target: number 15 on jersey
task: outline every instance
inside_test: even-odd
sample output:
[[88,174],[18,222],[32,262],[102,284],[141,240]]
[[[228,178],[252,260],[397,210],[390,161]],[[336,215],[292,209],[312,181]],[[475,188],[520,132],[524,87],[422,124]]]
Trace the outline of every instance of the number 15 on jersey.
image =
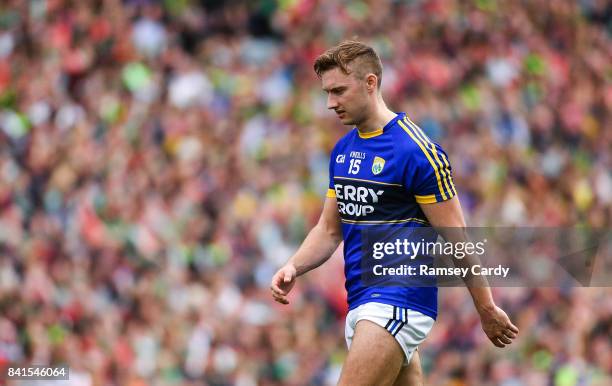
[[351,174],[358,174],[360,169],[360,167],[361,159],[356,159],[352,158],[350,161],[349,169],[348,173]]

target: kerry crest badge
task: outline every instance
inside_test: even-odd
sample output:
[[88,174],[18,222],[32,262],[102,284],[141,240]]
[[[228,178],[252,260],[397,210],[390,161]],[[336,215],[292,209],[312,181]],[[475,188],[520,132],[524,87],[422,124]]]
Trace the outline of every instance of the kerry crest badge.
[[376,156],[374,159],[372,166],[372,171],[374,175],[377,175],[381,173],[383,169],[385,164],[385,160],[383,158]]

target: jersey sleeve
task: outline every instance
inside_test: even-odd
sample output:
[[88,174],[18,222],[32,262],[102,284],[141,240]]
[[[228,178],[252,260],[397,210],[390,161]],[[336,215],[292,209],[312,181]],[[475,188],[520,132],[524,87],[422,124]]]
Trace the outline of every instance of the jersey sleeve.
[[326,197],[331,198],[336,198],[336,194],[334,186],[334,170],[333,170],[335,163],[336,152],[336,148],[335,146],[330,155],[329,166],[329,182]]
[[457,194],[452,177],[452,168],[447,155],[444,151],[438,144],[433,142],[420,131],[420,134],[415,135],[416,140],[415,145],[410,153],[404,175],[404,184],[414,197],[417,203],[422,204],[429,204],[448,200],[452,198]]

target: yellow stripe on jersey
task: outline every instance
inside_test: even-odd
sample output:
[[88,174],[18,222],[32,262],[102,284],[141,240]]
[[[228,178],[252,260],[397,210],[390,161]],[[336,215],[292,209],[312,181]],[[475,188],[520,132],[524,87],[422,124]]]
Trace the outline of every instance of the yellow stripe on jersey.
[[423,195],[425,196],[416,195],[414,196],[416,200],[417,203],[422,204],[427,204],[436,203],[437,201],[435,194],[430,194],[432,195]]
[[420,128],[405,115],[404,120],[413,130],[416,136],[418,136],[433,154],[433,155],[437,162],[440,167],[440,173],[441,171],[443,181],[450,198],[452,198],[456,194],[451,188],[448,181],[450,178],[450,170],[448,170],[448,163],[446,166],[441,162],[439,157],[435,146]]
[[[450,170],[450,165],[444,154],[445,153],[440,153],[441,156],[446,166],[447,170]],[[449,181],[453,190],[453,191],[456,196],[457,192],[456,189],[454,185],[452,177],[449,172]]]
[[341,219],[341,223],[356,224],[367,225],[390,224],[398,223],[415,222],[426,225],[430,224],[425,220],[417,218],[407,218],[409,219],[393,220],[374,220],[370,221],[366,220],[351,220]]
[[421,142],[401,120],[397,121],[404,130],[413,140],[421,149],[430,163],[434,170],[436,177],[439,189],[443,200],[447,200],[447,197],[442,186],[440,175],[438,169],[438,167],[429,154]]
[[420,138],[427,142],[434,155],[440,166],[444,181],[450,196],[451,197],[456,195],[456,190],[452,178],[450,171],[450,165],[445,156],[442,152],[439,153],[445,165],[443,165],[438,157],[438,153],[435,146],[421,128],[412,121],[406,115],[405,117],[411,125],[415,132],[420,133]]
[[326,195],[326,197],[331,198],[336,198],[336,193],[334,189],[328,188]]

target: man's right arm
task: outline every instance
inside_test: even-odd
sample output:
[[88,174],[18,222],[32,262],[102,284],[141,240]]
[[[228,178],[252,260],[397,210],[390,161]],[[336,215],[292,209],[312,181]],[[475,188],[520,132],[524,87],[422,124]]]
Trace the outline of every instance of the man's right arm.
[[280,268],[272,278],[271,289],[273,298],[278,302],[284,304],[288,304],[287,296],[293,287],[297,277],[319,266],[329,259],[342,240],[342,231],[337,206],[337,202],[335,197],[327,197],[319,221],[309,233],[298,250],[288,261],[284,266]]

